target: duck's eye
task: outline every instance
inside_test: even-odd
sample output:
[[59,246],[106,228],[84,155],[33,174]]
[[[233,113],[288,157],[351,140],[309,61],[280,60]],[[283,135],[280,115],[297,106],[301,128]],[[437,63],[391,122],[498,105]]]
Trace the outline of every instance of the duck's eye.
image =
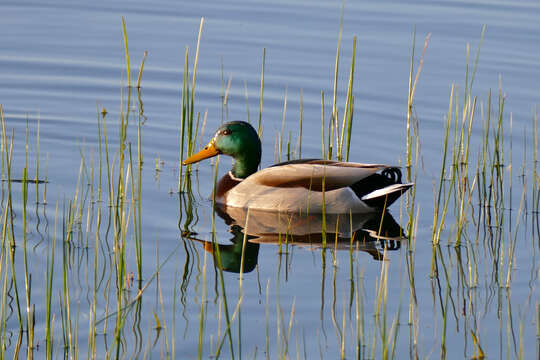
[[222,135],[229,135],[233,132],[229,129],[226,129],[222,131]]

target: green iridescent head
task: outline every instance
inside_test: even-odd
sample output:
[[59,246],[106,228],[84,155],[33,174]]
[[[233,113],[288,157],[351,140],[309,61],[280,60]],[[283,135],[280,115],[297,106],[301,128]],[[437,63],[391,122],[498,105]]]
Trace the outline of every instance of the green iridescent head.
[[243,121],[235,121],[224,123],[216,132],[212,139],[204,149],[186,159],[183,163],[185,165],[197,162],[204,159],[220,154],[225,154],[234,158],[235,162],[233,166],[232,172],[235,177],[241,178],[245,178],[257,171],[261,157],[261,143],[257,133],[253,127],[248,123]]

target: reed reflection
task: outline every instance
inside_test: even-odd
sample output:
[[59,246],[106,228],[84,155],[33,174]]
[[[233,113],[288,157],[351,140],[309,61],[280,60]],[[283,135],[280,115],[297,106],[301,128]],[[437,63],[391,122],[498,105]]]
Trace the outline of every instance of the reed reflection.
[[222,270],[239,273],[241,269],[244,238],[246,239],[244,251],[244,264],[243,273],[249,273],[256,267],[260,244],[271,244],[279,246],[300,246],[315,249],[329,248],[340,250],[354,250],[363,251],[371,255],[374,260],[384,260],[383,250],[391,251],[400,249],[401,241],[405,239],[404,231],[389,212],[366,214],[351,214],[328,215],[324,218],[319,214],[306,215],[293,213],[285,213],[243,209],[239,208],[216,207],[216,212],[229,226],[229,232],[233,235],[228,244],[220,243],[215,245],[220,248],[217,252],[212,242],[191,237],[190,239],[202,243],[205,250],[213,254],[214,258],[219,253],[221,257]]

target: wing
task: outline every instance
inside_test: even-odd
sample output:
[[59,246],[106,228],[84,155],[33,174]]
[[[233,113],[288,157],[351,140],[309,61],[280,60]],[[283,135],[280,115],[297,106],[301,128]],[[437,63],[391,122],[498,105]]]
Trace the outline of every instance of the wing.
[[248,177],[245,181],[253,184],[262,185],[278,188],[302,187],[314,191],[323,191],[323,185],[325,191],[333,190],[349,186],[375,173],[388,167],[389,166],[378,164],[371,164],[349,163],[321,160],[310,160],[305,162],[292,162],[273,166],[262,170]]

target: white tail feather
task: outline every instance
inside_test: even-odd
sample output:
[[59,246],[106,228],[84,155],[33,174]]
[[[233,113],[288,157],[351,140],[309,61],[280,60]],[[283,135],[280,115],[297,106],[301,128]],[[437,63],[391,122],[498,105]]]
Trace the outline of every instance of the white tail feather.
[[391,193],[393,193],[397,191],[405,191],[414,185],[414,183],[407,183],[405,184],[396,184],[392,185],[379,189],[378,189],[367,194],[362,197],[361,200],[367,200],[376,198],[387,195]]

